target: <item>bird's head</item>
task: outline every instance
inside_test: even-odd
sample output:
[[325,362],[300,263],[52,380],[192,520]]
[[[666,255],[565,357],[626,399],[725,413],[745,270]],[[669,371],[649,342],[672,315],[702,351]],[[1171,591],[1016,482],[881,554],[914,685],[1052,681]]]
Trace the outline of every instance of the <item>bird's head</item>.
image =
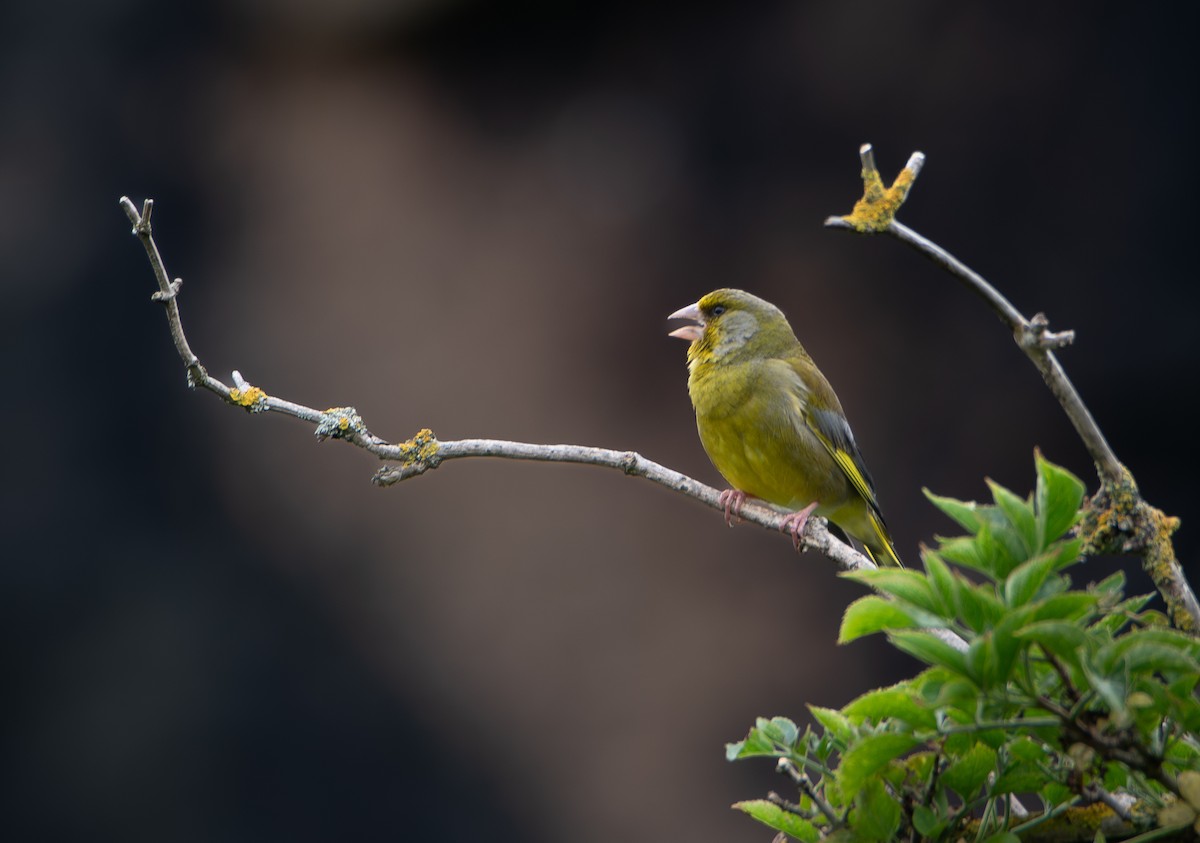
[[689,363],[696,361],[731,362],[742,359],[778,356],[797,345],[797,340],[783,313],[769,302],[744,291],[733,289],[721,289],[709,293],[696,302],[671,314],[668,319],[687,319],[693,323],[671,331],[669,335],[691,342],[688,353]]

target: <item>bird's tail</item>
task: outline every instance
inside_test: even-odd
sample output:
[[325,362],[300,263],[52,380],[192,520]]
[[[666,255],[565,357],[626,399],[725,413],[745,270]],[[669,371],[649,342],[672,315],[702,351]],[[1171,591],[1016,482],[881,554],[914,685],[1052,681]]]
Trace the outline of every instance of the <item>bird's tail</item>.
[[871,540],[863,542],[867,554],[878,567],[904,567],[896,551],[892,540],[886,526],[882,520],[875,512],[871,512],[869,516],[873,534]]

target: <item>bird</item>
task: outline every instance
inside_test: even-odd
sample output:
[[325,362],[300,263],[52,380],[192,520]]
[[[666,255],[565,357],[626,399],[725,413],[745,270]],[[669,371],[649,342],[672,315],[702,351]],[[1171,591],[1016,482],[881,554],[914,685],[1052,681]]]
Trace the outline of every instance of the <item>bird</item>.
[[729,288],[715,290],[667,317],[672,320],[685,319],[691,323],[668,333],[687,342],[688,388],[702,445],[714,466],[731,486],[720,495],[727,523],[731,525],[749,496],[792,510],[780,529],[791,533],[796,549],[810,514],[822,515],[863,546],[877,566],[903,567],[878,504],[873,482],[835,392],[797,338],[782,310],[752,293]]

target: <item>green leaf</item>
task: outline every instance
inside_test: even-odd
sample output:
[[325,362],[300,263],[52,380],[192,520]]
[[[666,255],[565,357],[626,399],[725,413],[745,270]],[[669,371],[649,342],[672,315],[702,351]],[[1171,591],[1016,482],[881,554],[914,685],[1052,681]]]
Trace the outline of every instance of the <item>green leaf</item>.
[[1154,731],[1168,715],[1170,703],[1166,689],[1161,683],[1151,678],[1135,683],[1134,688],[1125,700],[1126,708],[1130,710],[1136,723],[1147,732]]
[[764,718],[759,718],[756,725],[759,731],[771,742],[791,748],[795,746],[798,735],[798,728],[793,721],[785,717],[775,717],[768,720]]
[[939,837],[948,824],[948,820],[940,818],[938,814],[924,805],[916,805],[913,809],[913,825],[917,832],[924,838],[935,839]]
[[1048,576],[1058,567],[1058,554],[1045,554],[1031,559],[1017,566],[1004,581],[1004,598],[1007,605],[1011,607],[1023,606],[1035,597]]
[[993,639],[997,661],[995,681],[999,683],[1007,682],[1010,678],[1016,658],[1028,645],[1013,634],[1019,628],[1027,624],[1031,611],[1026,607],[1012,612],[1000,621],[990,633]]
[[1046,758],[1048,751],[1042,743],[1024,735],[1013,740],[1007,745],[1007,750],[1011,757],[1019,761],[1034,762],[1041,762]]
[[1021,843],[1020,837],[1011,831],[998,832],[984,839],[983,843]]
[[976,511],[978,505],[974,502],[965,502],[951,498],[938,496],[926,488],[923,488],[923,492],[927,499],[971,534],[976,533],[981,523]]
[[856,800],[856,809],[850,819],[858,840],[867,841],[890,841],[899,827],[901,816],[900,806],[878,779],[873,779],[867,782]]
[[1114,651],[1125,655],[1132,649],[1147,642],[1162,645],[1193,661],[1200,660],[1200,641],[1174,629],[1162,627],[1163,628],[1143,628],[1132,631],[1122,636],[1114,645]]
[[993,627],[1005,616],[1006,610],[1005,606],[995,595],[994,588],[989,585],[975,585],[959,578],[956,591],[956,608],[959,616],[968,627],[976,632],[983,632]]
[[1178,740],[1168,743],[1165,754],[1165,761],[1181,769],[1200,769],[1200,747],[1196,747],[1184,740]]
[[1128,788],[1130,778],[1129,769],[1122,764],[1111,764],[1106,765],[1103,782],[1105,788],[1109,793]]
[[837,771],[837,781],[842,794],[847,797],[857,794],[893,760],[918,745],[920,741],[910,735],[895,733],[882,733],[864,737],[844,752],[842,762]]
[[1064,539],[1051,543],[1047,546],[1046,553],[1056,554],[1058,558],[1058,569],[1060,570],[1079,562],[1082,558],[1083,540],[1078,538]]
[[1119,659],[1115,662],[1100,652],[1094,656],[1081,658],[1081,666],[1090,686],[1100,697],[1109,710],[1114,713],[1124,713],[1128,692],[1127,673]]
[[914,751],[903,760],[903,765],[909,774],[909,781],[915,781],[919,783],[928,783],[938,757],[935,753],[929,750]]
[[759,717],[756,722],[756,726],[749,731],[747,738],[738,742],[726,744],[726,759],[731,761],[752,757],[777,757],[788,754],[795,746],[799,736],[799,731],[795,723],[786,717],[777,717],[769,719]]
[[1071,665],[1078,667],[1081,650],[1084,646],[1087,638],[1086,633],[1077,625],[1063,621],[1037,621],[1021,628],[1014,633],[1017,638],[1034,642],[1053,655]]
[[944,561],[933,550],[925,550],[922,554],[922,558],[926,571],[927,579],[931,586],[932,592],[937,601],[939,614],[947,618],[954,618],[957,608],[957,588],[954,575]]
[[860,724],[864,721],[880,724],[886,720],[902,721],[916,727],[932,729],[936,727],[936,716],[932,710],[916,700],[912,691],[905,685],[874,690],[862,695],[843,708],[843,713],[854,722]]
[[1035,452],[1035,464],[1038,475],[1034,497],[1034,505],[1043,547],[1063,535],[1076,522],[1085,491],[1083,482],[1066,470],[1045,460],[1039,452]]
[[992,632],[987,632],[970,643],[965,655],[965,662],[968,676],[979,686],[985,690],[995,686],[998,680],[999,668]]
[[1183,696],[1171,696],[1171,719],[1177,721],[1186,734],[1192,735],[1200,732],[1200,702],[1194,696],[1185,695]]
[[1063,784],[1056,782],[1050,782],[1045,785],[1040,792],[1043,799],[1051,809],[1073,798],[1074,793],[1070,788]]
[[1125,573],[1119,570],[1097,583],[1090,585],[1089,590],[1109,599],[1114,603],[1118,601],[1122,598],[1126,582]]
[[1150,593],[1131,597],[1107,609],[1107,613],[1093,624],[1092,628],[1096,630],[1115,634],[1131,622],[1129,616],[1140,611],[1155,595]]
[[941,690],[948,681],[959,681],[955,673],[939,667],[931,667],[925,669],[906,683],[918,698],[927,704],[932,705],[939,695]]
[[874,570],[866,570],[843,573],[843,577],[861,582],[879,591],[893,596],[928,612],[937,614],[938,606],[928,582],[922,573],[911,569],[883,568]]
[[889,640],[899,649],[930,665],[945,667],[963,676],[968,676],[965,654],[928,632],[909,630],[887,632]]
[[996,504],[1004,514],[1008,522],[1021,542],[1024,555],[1029,556],[1039,551],[1038,526],[1034,515],[1032,502],[1022,499],[1009,490],[989,479],[987,483],[992,492]]
[[1095,607],[1098,601],[1098,596],[1092,593],[1077,591],[1069,591],[1064,593],[1053,595],[1037,602],[1035,609],[1034,620],[1074,620],[1083,618]]
[[998,507],[988,507],[980,512],[985,522],[976,539],[985,550],[992,562],[991,575],[998,580],[1002,580],[1019,564],[1031,556],[1024,546],[1024,541],[1005,515]]
[[1129,670],[1140,673],[1161,673],[1165,675],[1193,675],[1200,671],[1200,664],[1187,653],[1169,644],[1155,641],[1138,641],[1123,649],[1122,653]]
[[1200,680],[1200,674],[1194,674],[1190,676],[1187,675],[1176,678],[1169,683],[1167,690],[1171,695],[1179,697],[1188,697],[1193,695],[1195,687]]
[[1004,617],[995,627],[970,641],[965,656],[965,663],[969,676],[984,689],[993,688],[1008,681],[1015,660],[1025,643],[1014,636],[1014,630],[1025,623],[1029,611],[1018,608]]
[[978,511],[981,522],[979,529],[974,537],[945,539],[941,541],[939,552],[943,557],[965,567],[982,573],[994,580],[1002,580],[1011,569],[1028,556],[1021,546],[1021,542],[1003,514],[995,507],[980,507]]
[[[966,754],[978,741],[977,735],[970,733],[964,733],[960,732],[948,736],[943,743],[943,752],[949,760],[953,760]],[[960,722],[970,722],[970,720],[957,721]]]
[[808,709],[815,719],[836,739],[844,745],[849,743],[854,738],[855,730],[849,719],[838,710],[810,705]]
[[910,613],[898,601],[886,599],[877,595],[867,595],[856,600],[846,609],[839,632],[838,643],[845,644],[867,635],[890,629],[912,628],[919,625]]
[[797,840],[814,843],[820,839],[820,832],[813,823],[765,799],[736,802],[731,806],[735,809],[739,810],[776,831],[782,832]]
[[753,757],[777,757],[782,754],[771,737],[761,728],[771,722],[763,718],[758,718],[755,728],[751,729],[746,738],[738,742],[726,744],[726,758],[730,761]]
[[1029,762],[1022,762],[1011,766],[1002,774],[998,777],[990,792],[993,796],[1011,793],[1037,792],[1046,782],[1047,774],[1037,763]]
[[995,579],[994,573],[996,566],[997,545],[991,538],[987,526],[981,524],[980,531],[975,536],[944,539],[940,541],[939,554],[946,559]]
[[936,697],[931,704],[937,708],[945,708],[964,712],[975,710],[979,699],[979,690],[977,684],[963,678],[944,683],[940,688]]
[[944,784],[956,792],[965,800],[970,800],[980,789],[986,781],[989,774],[996,770],[997,754],[995,750],[981,742],[975,744],[970,750],[946,769],[942,779]]
[[748,737],[742,741],[726,744],[726,758],[730,761],[753,757],[770,756],[774,757],[778,755],[776,748],[757,731],[752,731]]

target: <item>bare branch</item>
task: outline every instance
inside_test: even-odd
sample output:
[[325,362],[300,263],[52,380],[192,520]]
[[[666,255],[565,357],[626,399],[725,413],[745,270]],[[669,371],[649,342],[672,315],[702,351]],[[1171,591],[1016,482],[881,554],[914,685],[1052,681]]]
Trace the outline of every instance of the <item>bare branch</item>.
[[1012,333],[1017,344],[1032,361],[1063,408],[1095,464],[1102,488],[1088,503],[1090,514],[1081,530],[1087,554],[1114,548],[1142,555],[1144,565],[1162,595],[1177,628],[1200,635],[1200,606],[1176,558],[1169,538],[1179,523],[1143,501],[1128,470],[1122,465],[1052,350],[1073,343],[1074,331],[1049,332],[1047,317],[1040,312],[1029,320],[981,276],[943,248],[895,220],[895,214],[924,163],[923,153],[915,152],[891,188],[884,192],[869,143],[859,149],[863,166],[864,194],[849,215],[828,217],[825,226],[864,233],[885,232],[913,248],[943,268],[983,299]]
[[[611,468],[645,479],[724,512],[718,490],[632,452],[572,445],[547,445],[488,439],[438,441],[430,430],[422,430],[410,440],[395,445],[371,433],[353,407],[338,407],[322,411],[273,396],[246,381],[238,371],[232,372],[233,388],[210,376],[191,349],[184,334],[177,298],[182,281],[170,281],[152,234],[150,219],[154,203],[147,199],[140,214],[130,199],[123,196],[119,202],[133,225],[133,232],[144,246],[160,288],[153,298],[164,305],[174,344],[188,372],[188,384],[214,392],[226,401],[253,413],[272,412],[290,416],[314,425],[318,439],[332,438],[345,440],[385,460],[400,463],[380,469],[373,479],[377,485],[388,486],[434,469],[446,461],[471,457],[487,457],[586,464]],[[812,549],[831,559],[844,571],[875,568],[871,560],[829,532],[824,518],[811,518],[803,536],[803,549]],[[751,499],[740,510],[741,519],[783,533],[788,511]]]
[[861,233],[874,233],[887,230],[924,165],[925,157],[922,152],[914,152],[906,165],[889,188],[885,188],[876,165],[872,146],[868,143],[860,147],[864,193],[849,215],[828,217],[824,224],[829,227],[852,229]]
[[997,315],[1011,330],[1018,345],[1032,361],[1068,416],[1096,465],[1102,480],[1115,481],[1123,475],[1122,467],[1097,424],[1051,349],[1064,346],[1074,339],[1073,331],[1055,334],[1048,331],[1048,321],[1042,313],[1028,320],[1000,293],[982,277],[945,250],[897,221],[893,220],[886,231],[927,257],[964,282],[967,287],[985,300]]
[[788,775],[801,792],[805,794],[828,820],[832,828],[837,829],[844,824],[845,818],[837,813],[812,784],[806,773],[799,769],[788,758],[780,758],[777,764],[777,771]]

